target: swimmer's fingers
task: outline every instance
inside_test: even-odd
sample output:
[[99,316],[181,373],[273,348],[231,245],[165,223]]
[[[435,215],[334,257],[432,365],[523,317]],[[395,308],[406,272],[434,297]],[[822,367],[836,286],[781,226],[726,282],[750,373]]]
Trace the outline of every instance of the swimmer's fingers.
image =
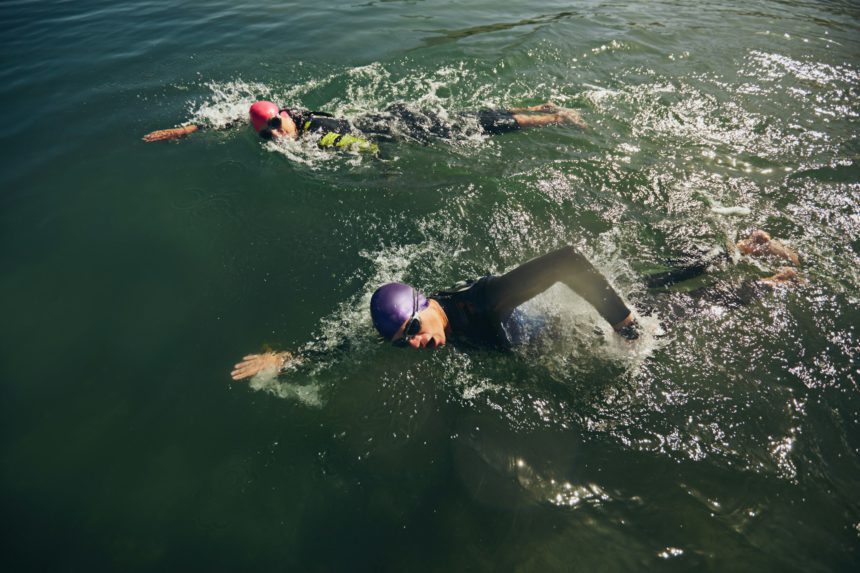
[[258,354],[245,356],[242,361],[234,365],[234,369],[231,373],[232,380],[240,380],[252,376],[264,368],[268,364],[273,353],[267,354]]
[[242,361],[234,365],[234,369],[230,372],[232,380],[239,380],[253,376],[263,370],[270,369],[279,370],[286,362],[292,358],[292,354],[288,352],[271,352],[263,354],[254,354],[245,356]]

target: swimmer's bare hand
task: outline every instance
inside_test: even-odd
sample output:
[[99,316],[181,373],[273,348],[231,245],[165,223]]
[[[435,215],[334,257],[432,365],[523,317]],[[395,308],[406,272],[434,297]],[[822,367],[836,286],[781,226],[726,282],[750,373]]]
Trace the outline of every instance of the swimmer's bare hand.
[[147,142],[161,141],[178,139],[199,130],[199,126],[193,124],[176,128],[159,130],[146,134],[142,139]]
[[268,352],[270,353],[246,355],[242,361],[234,365],[234,369],[231,373],[232,380],[239,380],[251,377],[265,370],[271,370],[274,374],[281,369],[288,362],[293,359],[293,355],[289,352]]

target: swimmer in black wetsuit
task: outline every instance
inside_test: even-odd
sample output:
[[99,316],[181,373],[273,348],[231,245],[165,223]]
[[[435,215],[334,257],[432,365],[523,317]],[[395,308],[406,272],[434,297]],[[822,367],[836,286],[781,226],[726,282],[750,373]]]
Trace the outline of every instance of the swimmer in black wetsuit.
[[[618,334],[631,340],[638,337],[637,325],[631,312],[605,278],[574,248],[568,246],[532,260],[500,276],[487,276],[426,297],[413,287],[402,283],[389,283],[377,289],[371,300],[371,314],[374,325],[384,338],[398,345],[420,348],[438,348],[448,343],[505,350],[512,345],[507,322],[516,308],[559,282],[563,282],[590,303]],[[231,375],[236,380],[247,378],[263,370],[281,369],[295,358],[289,352],[273,352],[265,354],[249,355],[236,365]]]
[[[371,315],[374,325],[382,337],[397,345],[415,348],[439,348],[447,343],[504,350],[511,347],[509,320],[517,307],[559,282],[563,282],[592,305],[619,335],[631,341],[639,337],[639,326],[630,310],[604,277],[594,268],[588,260],[571,247],[565,247],[532,260],[500,276],[486,276],[431,295],[426,297],[412,286],[400,283],[390,283],[378,288],[371,299]],[[650,289],[662,289],[708,272],[730,258],[727,253],[720,253],[663,273],[653,274],[644,279]],[[274,372],[284,369],[292,362],[303,360],[288,352],[271,352],[245,356],[243,360],[235,365],[231,375],[234,380],[248,378],[264,370]],[[741,254],[753,256],[773,255],[797,265],[800,261],[796,253],[759,229],[735,246]],[[798,273],[791,267],[782,267],[774,276],[749,283],[757,288],[783,284],[795,279]],[[702,297],[723,296],[721,291],[702,289]]]
[[574,110],[560,108],[550,103],[522,108],[498,109],[483,109],[476,112],[457,112],[447,120],[434,111],[415,109],[401,102],[387,107],[383,112],[368,114],[356,118],[354,125],[363,133],[371,135],[378,139],[404,137],[427,143],[433,139],[456,139],[476,134],[497,135],[519,130],[525,128],[567,123],[576,125],[582,128],[588,127]]
[[[587,126],[576,111],[558,107],[550,103],[528,107],[456,113],[452,121],[447,121],[434,112],[414,109],[404,104],[393,104],[381,112],[357,117],[354,123],[344,118],[335,118],[331,114],[298,108],[280,108],[272,102],[260,101],[250,106],[249,115],[254,130],[265,139],[289,138],[298,139],[315,133],[319,147],[330,148],[344,148],[375,153],[378,149],[375,143],[367,138],[386,139],[401,137],[411,138],[425,143],[433,138],[450,139],[475,133],[500,134],[524,128],[567,123],[583,128]],[[188,124],[181,127],[151,132],[142,138],[146,142],[174,140],[200,130],[202,125]]]

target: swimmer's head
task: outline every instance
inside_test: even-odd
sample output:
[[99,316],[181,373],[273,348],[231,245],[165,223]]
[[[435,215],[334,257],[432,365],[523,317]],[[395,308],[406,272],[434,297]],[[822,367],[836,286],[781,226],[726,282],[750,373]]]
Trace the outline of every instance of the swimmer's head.
[[255,131],[263,137],[271,138],[272,129],[279,129],[281,126],[281,111],[276,104],[268,101],[258,101],[251,106],[249,110],[250,120]]
[[[429,303],[426,297],[412,286],[402,283],[388,283],[378,288],[372,296],[370,304],[371,315],[373,323],[378,332],[387,340],[391,341],[406,324],[405,336],[409,336],[416,333],[420,327],[420,321],[417,317],[418,313],[427,308]],[[410,327],[415,330],[416,332],[410,332]]]

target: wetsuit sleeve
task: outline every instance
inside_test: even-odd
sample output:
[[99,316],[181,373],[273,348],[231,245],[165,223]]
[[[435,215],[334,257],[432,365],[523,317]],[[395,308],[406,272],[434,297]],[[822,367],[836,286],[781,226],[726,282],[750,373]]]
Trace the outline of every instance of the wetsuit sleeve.
[[587,259],[572,247],[568,246],[527,262],[488,283],[487,294],[489,301],[500,315],[506,315],[515,308],[551,287],[558,282],[564,283],[591,304],[605,320],[614,326],[621,323],[631,312],[605,278],[593,266]]

